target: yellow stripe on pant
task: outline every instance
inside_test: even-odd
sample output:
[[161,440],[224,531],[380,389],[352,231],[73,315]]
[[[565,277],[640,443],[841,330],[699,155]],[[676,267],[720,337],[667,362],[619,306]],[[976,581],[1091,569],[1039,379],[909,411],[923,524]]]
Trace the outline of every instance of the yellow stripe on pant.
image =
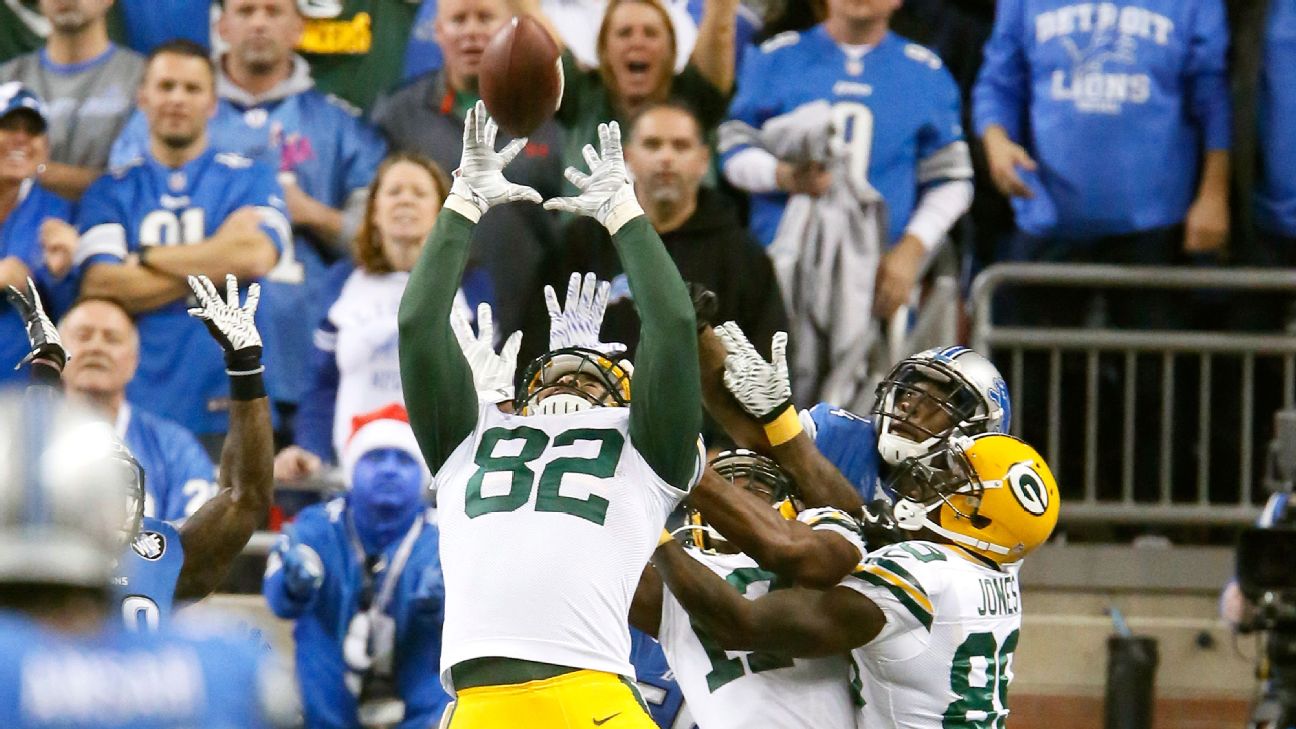
[[447,729],[589,729],[596,726],[611,729],[657,729],[632,686],[626,679],[610,673],[588,670],[579,670],[551,678],[517,684],[473,687],[458,691]]

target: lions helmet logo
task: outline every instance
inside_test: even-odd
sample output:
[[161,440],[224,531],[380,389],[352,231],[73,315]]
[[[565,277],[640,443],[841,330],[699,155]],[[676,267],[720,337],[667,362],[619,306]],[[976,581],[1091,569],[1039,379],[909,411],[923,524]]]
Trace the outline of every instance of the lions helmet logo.
[[1035,516],[1041,516],[1047,511],[1049,504],[1049,494],[1043,480],[1028,463],[1017,463],[1010,468],[1005,478],[1013,495],[1026,511]]
[[166,549],[166,540],[163,534],[153,531],[141,531],[132,542],[132,549],[143,558],[150,561],[156,561],[162,557]]

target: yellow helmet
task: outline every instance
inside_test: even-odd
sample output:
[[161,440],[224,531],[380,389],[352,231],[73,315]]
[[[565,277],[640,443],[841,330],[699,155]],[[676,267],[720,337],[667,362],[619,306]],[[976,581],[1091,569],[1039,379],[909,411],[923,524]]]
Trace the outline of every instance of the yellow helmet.
[[[569,413],[601,406],[624,407],[630,404],[630,384],[634,366],[626,359],[615,360],[595,350],[581,347],[569,347],[551,351],[533,360],[523,374],[525,391],[515,408],[524,415]],[[605,395],[599,398],[577,387],[557,384],[561,377],[575,373],[585,374],[596,379],[604,387]]]
[[894,510],[898,525],[911,530],[925,528],[998,563],[1016,562],[1048,539],[1059,520],[1060,499],[1056,480],[1042,457],[1031,446],[1013,436],[991,433],[971,437],[954,436],[926,457],[906,459],[888,486],[896,499]]
[[[795,520],[799,511],[793,496],[795,490],[791,479],[781,467],[773,460],[749,450],[739,448],[722,452],[707,464],[720,476],[731,483],[736,483],[767,500],[785,519]],[[685,525],[683,529],[690,544],[704,551],[715,551],[717,544],[728,541],[719,532],[707,523],[700,511],[688,505],[685,511]]]

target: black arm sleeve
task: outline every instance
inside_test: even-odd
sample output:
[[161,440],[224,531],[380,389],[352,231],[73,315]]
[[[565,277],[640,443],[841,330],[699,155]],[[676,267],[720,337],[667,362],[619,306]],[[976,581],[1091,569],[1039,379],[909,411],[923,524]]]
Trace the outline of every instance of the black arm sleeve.
[[443,208],[407,283],[399,309],[399,354],[402,385],[412,428],[431,471],[435,474],[453,451],[474,430],[477,414],[477,397],[470,370],[449,323],[449,315],[467,259],[473,223],[457,212]]
[[632,384],[630,427],[631,440],[657,475],[676,488],[685,489],[691,485],[697,463],[696,443],[701,423],[701,401],[695,318],[684,282],[658,235],[643,215],[626,223],[612,238],[625,272],[641,318],[641,332]]

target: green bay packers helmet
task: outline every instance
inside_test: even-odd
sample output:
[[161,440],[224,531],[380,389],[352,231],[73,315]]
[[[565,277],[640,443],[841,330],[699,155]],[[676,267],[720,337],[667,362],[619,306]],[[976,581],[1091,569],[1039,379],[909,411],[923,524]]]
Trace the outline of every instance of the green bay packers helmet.
[[1013,436],[991,433],[976,436],[953,436],[925,457],[910,458],[900,466],[887,488],[895,501],[893,509],[897,523],[902,529],[915,530],[924,528],[998,563],[1015,562],[1046,541],[1058,522],[1060,499],[1056,480],[1042,457],[1029,445]]
[[954,346],[930,349],[913,355],[899,362],[878,385],[873,411],[879,453],[888,464],[896,465],[911,457],[925,455],[951,435],[970,436],[990,432],[1007,433],[1011,422],[1011,404],[1008,388],[998,370],[987,358],[968,348]]
[[[746,449],[735,449],[719,453],[708,465],[720,476],[731,483],[738,485],[768,501],[784,518],[795,519],[799,510],[795,500],[793,482],[783,469],[771,459]],[[728,542],[719,532],[709,525],[698,510],[690,506],[686,508],[684,529],[688,543],[704,551],[718,551],[717,546]]]
[[[524,372],[525,391],[517,403],[516,410],[524,415],[569,413],[602,406],[623,407],[630,405],[630,384],[633,367],[627,359],[614,360],[595,350],[582,347],[567,347],[548,352],[532,361]],[[595,379],[606,389],[603,396],[593,394],[575,385],[559,382],[564,376],[580,373]]]
[[130,539],[138,532],[144,504],[143,470],[109,424],[96,414],[62,399],[9,392],[0,395],[0,582],[54,584],[94,588],[109,587],[118,560]]

